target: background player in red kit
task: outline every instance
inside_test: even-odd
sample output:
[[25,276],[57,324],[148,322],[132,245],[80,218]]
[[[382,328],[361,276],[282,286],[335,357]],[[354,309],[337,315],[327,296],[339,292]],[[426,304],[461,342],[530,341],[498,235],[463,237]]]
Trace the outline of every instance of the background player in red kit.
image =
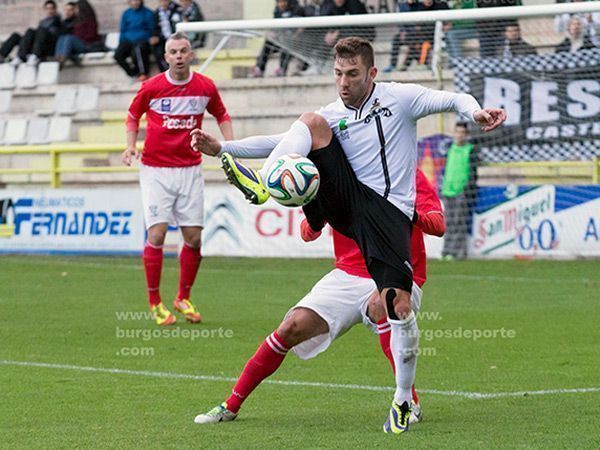
[[159,291],[163,257],[163,245],[169,223],[180,226],[184,241],[180,256],[180,273],[179,290],[174,302],[174,308],[192,322],[201,322],[201,316],[190,300],[190,294],[201,260],[201,233],[203,225],[203,203],[204,181],[201,168],[201,154],[191,149],[190,130],[201,128],[204,112],[207,111],[217,119],[221,133],[225,139],[233,139],[231,120],[212,80],[189,69],[194,56],[189,39],[184,33],[176,33],[167,40],[165,48],[165,59],[169,65],[169,70],[153,77],[143,84],[129,107],[127,122],[127,148],[121,156],[127,166],[140,156],[136,146],[140,118],[146,113],[147,129],[140,167],[140,181],[145,219],[148,236],[143,255],[150,307],[158,325],[170,325],[176,321],[175,316],[163,305]]
[[[326,350],[336,338],[361,321],[379,335],[382,350],[394,368],[394,363],[390,347],[390,327],[387,321],[385,307],[381,302],[376,286],[368,272],[360,250],[354,241],[334,231],[333,237],[336,268],[321,279],[305,297],[289,311],[277,330],[267,337],[251,359],[247,363],[230,396],[226,401],[206,413],[196,416],[195,422],[202,424],[235,420],[242,404],[254,389],[265,379],[278,369],[290,348],[300,359],[309,359]],[[445,231],[443,214],[439,198],[423,173],[417,169],[416,196],[416,208],[419,216],[411,237],[411,255],[414,272],[411,305],[416,313],[420,307],[422,294],[421,288],[426,280],[426,257],[423,233],[442,236]],[[301,225],[302,240],[309,241],[317,239],[322,232],[312,230],[305,219]],[[413,388],[413,408],[411,422],[419,422],[421,415],[417,395]]]

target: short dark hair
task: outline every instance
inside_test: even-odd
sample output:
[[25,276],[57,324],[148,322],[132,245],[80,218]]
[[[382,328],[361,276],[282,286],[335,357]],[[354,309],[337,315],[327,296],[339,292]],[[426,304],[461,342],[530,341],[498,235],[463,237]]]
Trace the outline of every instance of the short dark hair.
[[57,5],[56,2],[53,0],[46,0],[43,5],[45,7],[50,4],[51,5],[53,5],[56,9]]
[[66,7],[67,6],[77,7],[77,3],[72,1],[70,1],[66,3]]
[[467,123],[465,122],[457,122],[455,126],[456,129],[461,128],[463,128],[468,134],[469,132],[469,127]]
[[184,32],[178,31],[171,35],[167,40],[167,41],[172,40],[187,40],[190,44],[191,47],[191,41],[187,34]]
[[372,44],[367,39],[359,37],[347,37],[339,40],[334,47],[335,53],[335,59],[348,59],[360,56],[364,64],[369,68],[374,66],[374,52]]

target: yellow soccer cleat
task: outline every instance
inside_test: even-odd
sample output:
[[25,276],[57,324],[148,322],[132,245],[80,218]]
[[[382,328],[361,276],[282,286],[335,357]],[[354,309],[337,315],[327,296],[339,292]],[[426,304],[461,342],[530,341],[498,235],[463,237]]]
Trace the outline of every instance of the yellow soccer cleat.
[[400,434],[408,431],[411,412],[411,407],[406,401],[399,405],[393,400],[388,417],[383,427],[383,431],[386,433]]
[[158,326],[166,326],[174,324],[176,321],[176,317],[161,303],[160,303],[150,308]]
[[174,301],[174,307],[175,311],[179,312],[185,316],[186,320],[192,323],[201,323],[202,318],[196,307],[192,304],[190,300],[186,299],[181,300],[176,298]]
[[257,205],[265,203],[268,199],[270,195],[263,183],[260,174],[255,170],[247,167],[235,159],[228,153],[223,153],[221,160],[223,169],[230,183],[240,190],[244,194],[245,198],[252,203]]

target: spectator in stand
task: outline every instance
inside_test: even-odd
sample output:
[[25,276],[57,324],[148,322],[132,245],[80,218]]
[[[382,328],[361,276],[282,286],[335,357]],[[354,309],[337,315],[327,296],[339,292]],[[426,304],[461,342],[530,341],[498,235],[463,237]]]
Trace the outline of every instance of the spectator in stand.
[[[123,14],[121,18],[120,29],[120,42],[115,52],[114,57],[117,62],[130,77],[136,77],[140,81],[144,81],[148,78],[149,72],[149,62],[150,46],[149,42],[154,26],[154,16],[151,10],[145,7],[142,0],[129,0],[130,7]],[[133,64],[128,62],[128,58],[132,58]]]
[[[408,53],[404,63],[400,70],[405,70],[409,67],[413,60],[416,60],[418,65],[422,67],[430,63],[431,52],[433,45],[435,30],[435,23],[412,24],[406,33],[404,42],[408,47]],[[423,0],[411,7],[410,11],[424,11],[445,10],[449,9],[446,1],[428,0]],[[383,71],[388,72],[394,70],[397,64],[399,53],[399,44],[395,37],[392,47],[392,53],[390,65]]]
[[[405,61],[415,59],[412,55],[408,56],[411,52],[415,51],[417,42],[415,40],[415,25],[413,24],[399,26],[398,33],[394,35],[392,42],[391,57],[389,65],[382,70],[387,73],[394,71],[397,67],[401,46],[407,46],[409,54],[406,55]],[[422,4],[417,0],[396,0],[396,4],[395,8],[396,12],[413,12],[422,10]],[[406,70],[407,65],[404,63],[400,70]]]
[[[600,46],[600,12],[596,12],[592,13],[584,13],[572,14],[566,13],[555,16],[555,28],[558,33],[567,34],[570,18],[577,15],[581,20],[581,25],[585,35],[589,37],[594,46]],[[569,2],[579,2],[585,0],[573,0]]]
[[[321,8],[321,15],[326,16],[343,15],[368,14],[366,6],[359,0],[334,0],[324,2]],[[337,29],[330,29],[325,35],[325,43],[328,47],[333,48],[339,39],[351,36],[358,36],[373,41],[375,38],[375,28],[370,26],[365,27],[348,27]]]
[[29,64],[34,65],[45,58],[54,54],[54,50],[57,38],[60,31],[61,19],[57,11],[57,7],[54,0],[47,0],[43,3],[43,7],[45,14],[45,18],[40,21],[36,29],[29,28],[23,36],[15,32],[5,41],[0,49],[0,63],[8,56],[15,46],[19,46],[17,57],[10,62],[15,66],[25,61]]
[[64,18],[61,29],[61,34],[58,39],[55,51],[55,58],[60,64],[62,68],[67,59],[72,60],[74,64],[80,65],[80,54],[92,51],[100,51],[104,49],[97,31],[98,27],[95,12],[87,0],[80,0],[76,3],[71,1],[65,5]]
[[[448,52],[451,58],[458,58],[462,57],[462,50],[461,45],[464,40],[477,38],[478,34],[473,20],[465,20],[463,21],[455,21],[450,23],[445,34],[447,47]],[[476,4],[475,0],[456,0],[453,5],[453,9],[471,9],[476,8]]]
[[[199,6],[195,1],[191,0],[181,0],[182,20],[184,22],[194,22],[205,21],[204,16]],[[202,33],[188,32],[187,34],[192,44],[193,48],[203,47],[205,43],[206,34]]]
[[[272,32],[267,34],[267,38],[257,59],[256,64],[249,76],[254,78],[263,76],[265,71],[268,60],[272,53],[280,52],[280,63],[275,72],[275,76],[285,76],[287,72],[288,66],[292,56],[274,42],[278,40],[283,41],[294,39],[294,35],[288,35],[290,30],[285,30],[281,32]],[[302,16],[303,11],[296,1],[288,0],[276,0],[276,5],[273,15],[274,19]],[[296,30],[293,34],[299,35],[300,30]]]
[[506,26],[505,31],[505,39],[503,45],[497,49],[497,57],[500,58],[509,59],[515,56],[537,55],[535,47],[524,41],[521,36],[520,27],[518,23],[514,23]]
[[[479,36],[480,48],[480,57],[485,58],[496,57],[499,47],[501,47],[504,41],[504,32],[507,25],[516,23],[514,19],[504,19],[500,20],[488,20],[476,22]],[[501,7],[510,6],[521,6],[521,0],[476,0],[477,8]]]
[[582,25],[582,19],[575,15],[570,18],[567,31],[567,36],[556,48],[556,52],[576,52],[580,50],[587,50],[595,47],[589,37],[585,34]]
[[[324,37],[328,30],[328,28],[311,28],[307,30],[300,30],[300,38],[304,44],[303,47],[306,48],[306,60],[311,61],[311,65],[307,62],[302,63],[300,67],[300,71],[296,71],[293,75],[300,75],[305,76],[316,75],[320,73],[318,68],[322,65],[322,53],[319,52],[324,48]],[[308,0],[308,2],[302,9],[302,15],[305,17],[317,17],[322,15],[323,6],[328,0]]]
[[154,12],[154,27],[152,35],[149,41],[156,62],[161,72],[167,71],[169,67],[164,57],[166,40],[176,31],[176,24],[182,20],[182,9],[178,4],[170,0],[160,0],[158,8]]

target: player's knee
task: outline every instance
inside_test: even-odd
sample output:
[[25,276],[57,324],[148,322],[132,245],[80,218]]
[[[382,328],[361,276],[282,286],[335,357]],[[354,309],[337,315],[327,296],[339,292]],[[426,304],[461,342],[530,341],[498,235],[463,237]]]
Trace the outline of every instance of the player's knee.
[[411,300],[410,293],[397,289],[396,292],[396,298],[394,301],[394,309],[396,316],[400,319],[405,319],[411,312]]
[[332,133],[328,123],[323,116],[312,112],[308,113],[303,113],[299,120],[307,125],[311,133],[312,143],[311,150],[314,150],[326,147],[330,142],[332,137]]
[[410,293],[400,289],[389,288],[384,291],[384,296],[388,313],[388,317],[393,320],[401,320],[407,318],[411,311],[411,298]]
[[148,240],[152,245],[157,246],[162,246],[164,243],[166,235],[166,230],[163,230],[162,227],[151,227],[148,231]]
[[185,242],[188,246],[194,249],[200,248],[201,244],[201,236],[199,235],[193,235],[195,236],[190,236],[186,237]]
[[290,348],[302,342],[305,331],[301,317],[296,317],[298,316],[293,313],[283,321],[280,325],[277,330],[278,334],[281,338]]
[[386,312],[384,304],[382,302],[380,294],[376,290],[369,299],[368,304],[367,314],[369,318],[372,322],[377,323],[386,317]]
[[284,320],[277,329],[278,334],[281,338],[290,348],[303,342],[317,335],[325,333],[329,330],[325,321],[317,315],[314,311],[303,308],[296,308]]

